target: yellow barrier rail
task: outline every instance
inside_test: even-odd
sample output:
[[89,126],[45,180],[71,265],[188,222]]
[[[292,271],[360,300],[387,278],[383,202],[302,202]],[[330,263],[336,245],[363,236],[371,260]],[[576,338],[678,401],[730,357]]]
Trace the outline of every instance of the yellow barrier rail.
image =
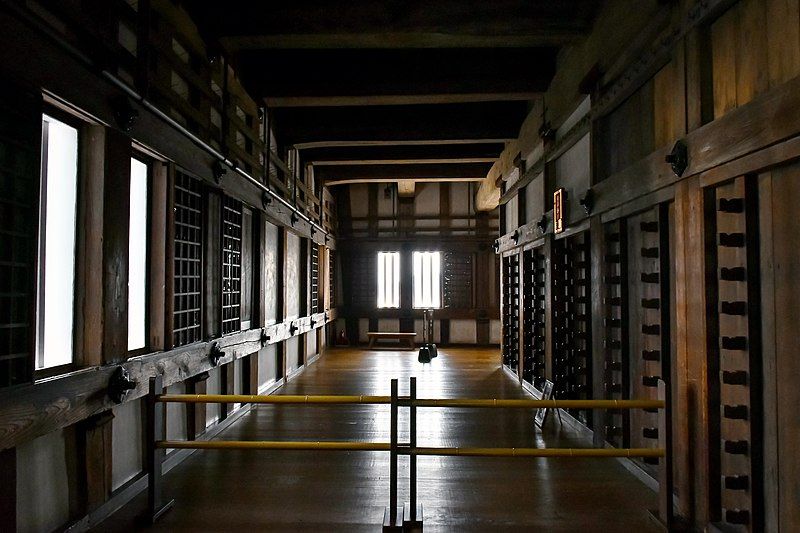
[[612,458],[625,457],[631,458],[636,457],[665,457],[665,450],[657,448],[634,448],[630,449],[598,448],[496,448],[462,447],[439,448],[433,447],[419,447],[409,450],[409,455],[424,456],[461,456],[484,457],[600,457]]
[[321,441],[160,441],[156,443],[156,447],[162,449],[189,449],[230,450],[234,449],[243,450],[293,450],[344,451],[390,451],[390,443],[373,442]]
[[490,408],[550,408],[573,409],[659,409],[665,407],[665,402],[661,400],[560,400],[556,399],[544,400],[504,399],[417,399],[411,401],[412,406],[419,407]]
[[237,403],[270,404],[336,404],[340,405],[353,404],[390,404],[392,399],[388,396],[342,395],[320,395],[316,396],[308,395],[224,395],[202,394],[163,394],[156,397],[156,401],[164,403]]

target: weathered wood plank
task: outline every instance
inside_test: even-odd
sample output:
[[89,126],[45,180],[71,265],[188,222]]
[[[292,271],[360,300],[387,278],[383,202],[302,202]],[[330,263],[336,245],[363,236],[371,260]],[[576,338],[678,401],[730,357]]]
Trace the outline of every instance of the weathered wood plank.
[[104,363],[121,361],[127,357],[128,347],[128,292],[130,191],[131,145],[129,137],[116,130],[107,129],[105,136],[105,157],[103,219],[103,260],[103,349]]
[[732,8],[717,20],[711,27],[712,58],[714,97],[714,118],[718,118],[737,106],[736,95],[736,56],[738,17],[738,8]]
[[772,87],[779,85],[800,74],[800,2],[796,0],[766,0],[766,19],[767,25],[763,30],[766,35],[767,43],[769,82]]
[[741,106],[751,101],[758,95],[766,91],[769,87],[769,69],[764,66],[768,65],[767,50],[767,27],[765,0],[742,0],[735,9],[739,10],[738,27],[736,33],[736,105]]

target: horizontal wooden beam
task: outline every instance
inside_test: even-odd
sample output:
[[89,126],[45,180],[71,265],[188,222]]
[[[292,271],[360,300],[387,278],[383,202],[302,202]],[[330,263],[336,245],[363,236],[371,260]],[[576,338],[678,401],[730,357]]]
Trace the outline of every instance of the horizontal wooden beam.
[[589,29],[599,2],[595,0],[553,0],[546,2],[532,2],[525,0],[499,0],[489,3],[477,1],[447,0],[432,2],[412,1],[397,3],[390,0],[350,3],[337,3],[329,9],[321,8],[319,3],[311,0],[301,0],[290,2],[254,2],[247,0],[231,0],[225,3],[188,1],[185,5],[204,32],[220,40],[228,50],[297,48],[406,48],[471,47],[512,47],[566,44],[584,35]]
[[485,143],[481,144],[455,144],[413,145],[334,147],[307,149],[301,151],[301,157],[303,161],[317,165],[357,164],[368,162],[375,165],[379,162],[390,163],[421,163],[445,161],[469,162],[473,161],[488,162],[496,160],[504,148],[504,143]]
[[491,166],[491,163],[456,163],[452,164],[433,163],[429,164],[395,164],[336,166],[325,166],[315,167],[315,178],[329,185],[345,180],[378,180],[382,179],[401,180],[413,180],[437,178],[464,179],[480,180],[484,177]]
[[[257,352],[264,346],[262,335],[267,335],[266,344],[274,344],[319,328],[336,319],[338,311],[330,310],[327,314],[321,313],[275,324],[262,329],[254,329],[168,351],[142,356],[121,364],[86,368],[52,379],[1,391],[0,392],[0,450],[11,448],[42,435],[73,424],[115,406],[107,394],[109,381],[119,365],[125,368],[138,386],[130,391],[125,401],[132,401],[147,394],[149,378],[158,374],[163,376],[164,385],[168,386]],[[210,355],[215,345],[225,354],[215,367],[211,362]]]
[[[264,98],[270,107],[400,105],[529,100],[539,97],[547,88],[555,72],[556,48],[479,49],[465,51],[461,49],[410,50],[374,49],[256,50],[237,54],[237,70],[250,94],[257,98]],[[519,64],[535,64],[536,68],[520,69]]]
[[288,145],[304,145],[309,143],[352,142],[367,142],[392,144],[407,141],[429,144],[436,141],[449,143],[458,139],[486,142],[504,141],[516,138],[527,111],[527,102],[482,102],[467,104],[389,106],[302,108],[279,108],[272,111],[275,122],[276,136]]

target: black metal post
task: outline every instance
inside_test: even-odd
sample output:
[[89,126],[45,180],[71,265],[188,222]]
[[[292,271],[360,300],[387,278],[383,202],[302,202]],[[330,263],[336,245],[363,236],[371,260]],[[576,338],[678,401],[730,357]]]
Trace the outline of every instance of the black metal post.
[[411,376],[410,381],[410,453],[409,457],[410,467],[410,513],[411,521],[415,522],[417,518],[416,514],[417,498],[417,457],[414,452],[417,445],[417,432],[416,409],[415,401],[416,399],[416,378]]
[[150,378],[149,393],[147,399],[147,419],[148,423],[147,448],[148,500],[148,509],[147,520],[152,523],[156,522],[158,518],[172,507],[174,499],[162,505],[163,477],[163,469],[164,449],[157,447],[158,442],[164,440],[165,418],[165,405],[158,401],[158,396],[163,393],[163,384],[161,375]]
[[383,531],[402,531],[402,517],[398,516],[397,507],[398,461],[398,407],[399,403],[398,392],[398,379],[391,379],[391,386],[390,425],[390,505],[385,509]]

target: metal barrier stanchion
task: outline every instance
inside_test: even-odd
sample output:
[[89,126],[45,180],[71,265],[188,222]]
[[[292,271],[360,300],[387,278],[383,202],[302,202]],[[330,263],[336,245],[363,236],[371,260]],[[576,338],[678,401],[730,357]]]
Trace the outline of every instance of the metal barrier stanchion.
[[163,469],[163,462],[165,450],[157,446],[159,442],[164,440],[165,418],[165,404],[157,400],[163,392],[163,383],[161,374],[151,378],[149,392],[147,399],[147,413],[148,429],[147,452],[148,496],[148,508],[146,520],[153,523],[174,505],[174,499],[162,505]]
[[404,528],[421,528],[423,524],[423,512],[422,505],[417,503],[417,456],[413,452],[417,445],[417,415],[415,402],[417,397],[416,394],[416,377],[410,377],[410,393],[409,397],[410,417],[409,467],[410,479],[410,502],[404,504],[403,516]]
[[398,393],[398,379],[391,379],[391,386],[390,429],[390,505],[385,510],[383,525],[383,531],[402,531],[403,528],[402,517],[397,511],[397,489],[398,467],[398,406],[399,402]]

